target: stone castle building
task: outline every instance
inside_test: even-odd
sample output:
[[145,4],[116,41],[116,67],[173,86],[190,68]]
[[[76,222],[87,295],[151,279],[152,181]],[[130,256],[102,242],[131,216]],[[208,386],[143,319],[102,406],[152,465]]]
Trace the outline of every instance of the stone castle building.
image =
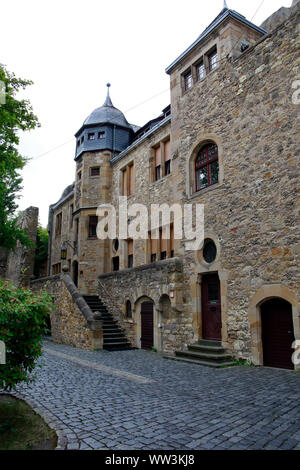
[[[257,365],[292,368],[293,340],[300,339],[299,204],[300,185],[299,170],[299,105],[293,99],[293,83],[300,78],[299,3],[293,1],[293,6],[279,22],[275,14],[269,22],[275,28],[268,32],[226,6],[191,46],[165,70],[170,77],[171,104],[157,117],[140,128],[129,123],[122,112],[113,106],[109,91],[103,106],[94,110],[76,133],[75,182],[66,189],[58,202],[50,207],[49,218],[50,243],[49,248],[48,283],[59,278],[63,265],[67,262],[73,282],[90,307],[107,313],[103,316],[104,341],[122,345],[121,329],[132,347],[152,349],[205,364],[227,364],[230,355],[250,360]],[[163,225],[158,230],[158,239],[134,240],[130,239],[98,240],[97,235],[97,206],[109,203],[118,209],[120,196],[127,196],[128,206],[138,203],[150,208],[152,204],[205,204],[205,239],[203,248],[195,252],[185,250],[185,240],[174,239],[174,220],[170,224],[170,235],[165,239]],[[58,340],[83,347],[87,334],[77,341],[80,329],[85,329],[84,322],[68,319],[64,324],[64,336]],[[114,332],[112,325],[118,325],[119,330]]]

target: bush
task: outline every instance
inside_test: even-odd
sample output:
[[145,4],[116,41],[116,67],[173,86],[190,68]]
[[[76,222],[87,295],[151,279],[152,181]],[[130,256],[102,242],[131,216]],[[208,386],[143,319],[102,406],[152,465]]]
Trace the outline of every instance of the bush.
[[6,365],[0,365],[0,388],[7,390],[14,389],[17,384],[23,381],[27,382],[31,382],[34,378],[30,375],[35,367],[37,360],[41,354],[42,341],[43,335],[47,333],[47,319],[53,306],[51,303],[51,299],[47,293],[43,292],[36,294],[28,289],[21,288],[17,289],[6,282],[0,282],[0,340],[4,342],[6,347]]

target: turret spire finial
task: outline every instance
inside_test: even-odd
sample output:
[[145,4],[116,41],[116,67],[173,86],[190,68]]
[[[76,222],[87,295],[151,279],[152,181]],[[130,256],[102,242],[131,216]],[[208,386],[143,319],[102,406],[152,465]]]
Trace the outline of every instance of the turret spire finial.
[[107,88],[107,94],[105,102],[103,106],[112,107],[113,107],[113,105],[111,101],[109,90],[111,86],[111,84],[109,83],[106,84]]
[[228,9],[227,2],[228,1],[224,0],[224,4],[223,9]]

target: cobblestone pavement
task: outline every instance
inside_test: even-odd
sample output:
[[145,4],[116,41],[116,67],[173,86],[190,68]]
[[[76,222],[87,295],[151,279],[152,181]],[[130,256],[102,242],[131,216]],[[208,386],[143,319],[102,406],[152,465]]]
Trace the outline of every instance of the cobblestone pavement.
[[115,352],[90,352],[78,350],[46,341],[44,354],[41,360],[42,368],[37,370],[37,381],[32,385],[23,385],[18,388],[18,395],[30,402],[64,438],[68,449],[161,450],[232,449],[300,449],[300,375],[292,371],[262,368],[236,367],[218,370],[167,360],[156,353],[138,350]]

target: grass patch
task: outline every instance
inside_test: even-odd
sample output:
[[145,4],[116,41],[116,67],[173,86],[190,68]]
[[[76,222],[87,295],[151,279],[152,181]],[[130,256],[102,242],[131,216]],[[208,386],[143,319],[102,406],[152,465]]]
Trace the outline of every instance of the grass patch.
[[0,450],[54,450],[57,444],[57,437],[55,432],[44,422],[42,418],[33,411],[24,401],[8,395],[0,394]]
[[233,361],[233,365],[236,366],[252,367],[256,367],[255,364],[253,364],[251,360],[235,359]]

